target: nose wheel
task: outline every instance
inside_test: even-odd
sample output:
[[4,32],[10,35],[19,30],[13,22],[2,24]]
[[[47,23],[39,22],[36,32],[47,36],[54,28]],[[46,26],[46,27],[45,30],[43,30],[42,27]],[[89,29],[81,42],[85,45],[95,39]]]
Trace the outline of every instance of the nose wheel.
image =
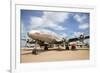
[[37,46],[37,42],[35,42],[35,46],[32,51],[32,55],[33,54],[37,55],[38,53]]

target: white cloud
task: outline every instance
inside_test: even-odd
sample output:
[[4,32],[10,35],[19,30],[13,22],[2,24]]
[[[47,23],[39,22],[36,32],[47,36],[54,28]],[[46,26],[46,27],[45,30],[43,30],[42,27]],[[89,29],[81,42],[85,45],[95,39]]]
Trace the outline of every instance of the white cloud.
[[29,29],[31,30],[35,28],[39,28],[40,26],[43,27],[42,25],[43,23],[43,19],[39,17],[30,17],[30,24]]
[[83,24],[79,25],[79,29],[87,29],[89,26],[89,24],[85,23],[87,24]]
[[36,28],[34,29],[39,28],[50,28],[54,30],[65,30],[66,28],[61,25],[58,25],[61,23],[65,21],[65,19],[69,18],[68,17],[68,13],[52,12],[44,12],[42,17],[32,17],[30,18],[30,22],[31,26],[28,28],[32,29]]
[[42,27],[44,27],[45,29],[45,27],[54,29],[55,30],[65,30],[65,27],[62,26],[57,24],[58,23],[55,23],[52,21],[48,19],[44,18],[43,19],[44,21]]
[[62,27],[62,26],[55,23],[47,19],[42,18],[44,19],[37,17],[31,17],[31,24],[30,29],[32,29],[36,28],[34,29],[39,28],[47,28],[45,27],[50,28],[56,30],[65,30],[65,27]]
[[85,22],[86,18],[87,18],[86,15],[81,16],[77,14],[74,16],[74,17],[77,22],[79,23],[78,27],[80,27],[78,28],[83,30],[88,28],[89,26],[89,24]]
[[[43,19],[39,17],[31,17],[30,20],[30,24],[34,26],[34,27],[38,27],[38,26],[42,25],[43,21]],[[31,25],[31,27],[32,27],[32,26]]]
[[81,16],[77,14],[74,16],[74,17],[77,22],[82,23],[83,23],[86,18],[86,16],[85,15]]
[[68,13],[56,12],[44,12],[43,18],[45,18],[54,22],[55,23],[64,22],[64,20],[68,18]]

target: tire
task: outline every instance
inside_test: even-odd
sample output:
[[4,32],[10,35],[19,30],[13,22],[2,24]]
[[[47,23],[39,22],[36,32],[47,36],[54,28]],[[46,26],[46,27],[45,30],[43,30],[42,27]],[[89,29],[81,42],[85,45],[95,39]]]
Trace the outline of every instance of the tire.
[[33,51],[32,49],[32,54],[33,54],[37,55],[38,53],[36,49],[34,49]]

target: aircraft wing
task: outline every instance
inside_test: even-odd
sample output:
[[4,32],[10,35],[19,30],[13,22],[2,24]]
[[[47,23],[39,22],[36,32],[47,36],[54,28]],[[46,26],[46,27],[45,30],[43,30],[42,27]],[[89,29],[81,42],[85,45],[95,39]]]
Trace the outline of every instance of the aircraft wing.
[[89,36],[85,36],[85,39],[91,38]]
[[[80,40],[80,37],[76,38],[72,38],[68,40],[68,42],[72,42]],[[82,39],[89,39],[91,37],[88,36],[86,36]]]
[[80,39],[78,38],[72,38],[67,41],[69,42],[78,41]]

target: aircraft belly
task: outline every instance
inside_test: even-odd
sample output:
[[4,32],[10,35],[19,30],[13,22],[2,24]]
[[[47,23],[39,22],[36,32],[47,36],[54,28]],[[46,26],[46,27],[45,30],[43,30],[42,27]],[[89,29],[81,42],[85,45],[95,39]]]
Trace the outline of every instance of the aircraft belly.
[[35,35],[31,37],[32,39],[36,40],[45,41],[49,42],[53,40],[51,36],[49,35]]

